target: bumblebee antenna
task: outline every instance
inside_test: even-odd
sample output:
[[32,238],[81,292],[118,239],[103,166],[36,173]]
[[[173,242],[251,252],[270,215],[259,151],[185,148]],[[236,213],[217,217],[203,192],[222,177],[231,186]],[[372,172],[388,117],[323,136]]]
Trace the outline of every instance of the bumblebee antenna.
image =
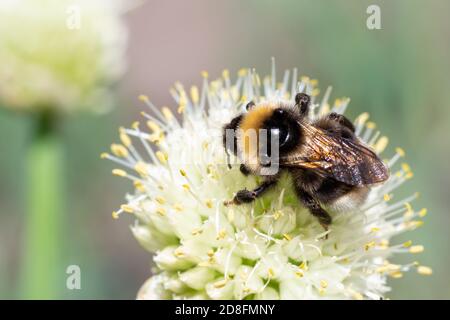
[[295,97],[295,106],[299,108],[301,116],[302,115],[307,115],[308,113],[311,100],[311,98],[308,94],[300,92],[301,93],[297,93]]

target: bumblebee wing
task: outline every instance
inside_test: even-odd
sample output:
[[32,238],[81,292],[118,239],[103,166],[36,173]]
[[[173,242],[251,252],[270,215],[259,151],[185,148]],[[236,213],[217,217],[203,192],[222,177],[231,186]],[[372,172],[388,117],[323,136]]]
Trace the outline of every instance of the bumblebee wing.
[[340,139],[340,145],[333,154],[335,155],[333,163],[330,167],[330,172],[335,179],[342,182],[357,186],[374,184],[386,181],[389,176],[388,170],[386,166],[373,151],[356,141],[347,139]]
[[280,164],[286,166],[313,169],[319,174],[326,177],[331,177],[341,182],[355,186],[369,185],[382,182],[388,179],[389,175],[387,167],[385,165],[374,152],[357,141],[352,139],[340,138],[334,137],[314,128],[312,133],[306,141],[304,146],[305,150],[300,157],[295,155],[280,158]]

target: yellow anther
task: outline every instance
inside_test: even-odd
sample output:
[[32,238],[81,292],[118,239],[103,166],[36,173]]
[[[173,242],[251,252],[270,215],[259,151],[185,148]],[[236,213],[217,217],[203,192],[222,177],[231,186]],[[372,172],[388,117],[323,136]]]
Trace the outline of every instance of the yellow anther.
[[320,282],[320,286],[323,288],[327,288],[328,286],[328,282],[325,280],[321,280]]
[[296,276],[301,278],[302,276],[303,278],[304,274],[303,270],[299,270],[295,272]]
[[128,150],[122,145],[120,144],[112,144],[110,150],[111,148],[111,151],[115,156],[124,158],[129,156]]
[[240,68],[242,69],[238,70],[238,77],[243,77],[247,75],[247,69],[245,68]]
[[424,250],[424,246],[420,245],[415,245],[409,248],[409,252],[414,254],[423,252]]
[[138,96],[138,98],[139,100],[144,102],[148,102],[149,100],[148,96],[146,95],[141,94],[141,95]]
[[395,149],[397,154],[401,157],[404,157],[405,155],[405,151],[401,148],[399,147]]
[[386,239],[382,239],[379,243],[379,247],[388,248],[389,246],[389,241]]
[[167,202],[166,201],[163,197],[159,196],[158,195],[155,199],[159,204],[163,205]]
[[147,125],[149,129],[153,132],[160,132],[161,130],[160,126],[154,122],[150,120],[146,122]]
[[213,208],[213,202],[212,201],[208,199],[208,200],[205,201],[205,205],[209,208]]
[[180,104],[178,108],[177,109],[177,113],[180,114],[184,113],[185,109],[186,109],[186,105],[184,104]]
[[184,91],[182,83],[178,80],[176,81],[175,81],[174,85],[177,90],[182,92]]
[[283,234],[284,239],[286,239],[288,241],[292,240],[292,237],[288,234]]
[[376,124],[373,122],[369,121],[368,123],[367,121],[366,127],[369,129],[374,129],[376,128]]
[[280,210],[276,210],[273,215],[274,220],[278,220],[279,218],[283,216],[283,212]]
[[325,115],[329,113],[330,111],[330,107],[328,103],[324,104],[320,111],[321,116],[322,115]]
[[182,186],[186,191],[190,191],[190,186],[187,184],[183,184]]
[[210,258],[214,256],[215,252],[211,249],[207,252],[208,257],[210,257]]
[[314,88],[311,93],[312,97],[313,95],[314,97],[319,95],[320,93],[320,89],[316,88]]
[[165,216],[166,214],[166,210],[164,208],[160,207],[156,209],[156,213],[157,213],[161,216]]
[[164,134],[161,130],[161,132],[154,133],[149,136],[148,139],[151,142],[157,144],[155,145],[159,145],[160,142],[164,140]]
[[420,266],[417,268],[417,272],[422,275],[432,275],[432,269],[430,267],[424,266]]
[[145,163],[141,161],[140,161],[135,164],[134,169],[139,175],[143,177],[147,177],[148,175],[148,165]]
[[403,243],[403,247],[407,248],[411,246],[412,245],[412,241],[410,240],[407,241]]
[[198,266],[203,267],[210,267],[211,265],[212,264],[208,261],[200,261],[202,262],[198,263]]
[[113,211],[112,214],[112,218],[114,219],[118,219],[119,217],[119,213],[115,211]]
[[387,266],[387,268],[391,271],[397,271],[401,269],[401,266],[397,264],[392,264],[388,263]]
[[159,150],[159,151],[156,152],[156,156],[161,163],[162,164],[166,164],[168,159],[168,155]]
[[161,108],[161,111],[164,116],[165,117],[167,121],[171,121],[174,117],[172,112],[171,111],[168,107],[165,106]]
[[366,113],[363,113],[356,118],[356,123],[362,125],[369,119],[369,113],[365,112]]
[[412,210],[407,210],[403,215],[403,217],[407,220],[411,218],[414,214],[414,211]]
[[184,210],[183,209],[182,205],[178,204],[174,204],[173,207],[176,211],[180,212]]
[[340,106],[342,104],[342,100],[340,98],[336,98],[338,99],[335,99],[334,104],[336,106]]
[[409,172],[405,175],[405,179],[410,179],[414,177],[414,176],[413,172]]
[[224,69],[222,72],[222,75],[224,79],[228,79],[229,77],[229,71],[228,69]]
[[121,169],[113,169],[112,172],[113,175],[123,177],[127,176],[127,175],[126,171],[125,171]]
[[134,209],[129,205],[126,204],[122,205],[121,204],[121,209],[125,212],[130,213],[134,213]]
[[306,261],[303,261],[299,266],[299,268],[306,271],[307,269],[308,271],[308,266]]
[[396,279],[401,278],[403,277],[403,273],[400,271],[394,271],[396,272],[392,272],[389,274],[391,277]]
[[381,231],[379,230],[381,229],[377,227],[373,227],[372,229],[371,227],[371,232],[374,233]]
[[427,214],[427,210],[428,209],[424,208],[420,210],[418,214],[420,217],[425,217]]
[[141,181],[135,180],[133,183],[135,188],[139,191],[142,192],[146,191],[145,187],[144,186]]
[[220,288],[224,287],[227,283],[227,279],[222,279],[224,280],[220,280],[214,283],[213,286],[216,288]]
[[364,245],[364,249],[367,251],[371,248],[375,246],[376,242],[375,244],[375,241],[370,241],[372,242],[369,242]]
[[102,153],[101,152],[100,157],[101,159],[105,159],[108,158],[109,154],[108,156],[108,153],[104,153],[106,152]]
[[184,256],[185,254],[182,250],[181,246],[180,248],[179,246],[178,248],[174,250],[174,256],[179,258]]
[[124,131],[126,130],[121,130],[120,135],[121,136],[119,136],[122,143],[125,147],[129,147],[132,143],[130,138],[126,132]]
[[307,76],[301,76],[300,79],[302,82],[308,83],[310,80],[311,79]]
[[190,92],[191,98],[193,103],[196,104],[199,102],[199,91],[197,86],[193,86],[190,88]]
[[363,300],[364,298],[362,294],[358,292],[353,292],[352,295],[353,299],[358,300]]
[[217,237],[218,241],[220,239],[224,239],[226,235],[226,231],[223,229],[219,231]]
[[387,146],[389,142],[389,140],[386,136],[382,136],[384,137],[379,138],[375,144],[374,148],[376,152],[377,153],[379,154],[383,152]]
[[136,130],[139,128],[140,123],[137,121],[136,121],[132,123],[131,127]]
[[404,204],[404,205],[407,210],[408,211],[413,212],[413,209],[410,203],[408,202]]
[[409,221],[407,224],[407,226],[414,228],[417,228],[423,225],[424,223],[423,221],[419,220],[412,220],[414,221]]
[[182,169],[179,170],[179,171],[182,176],[185,177],[187,176],[186,172]]
[[275,274],[273,269],[272,268],[268,268],[267,272],[269,277],[270,278],[274,277]]
[[191,234],[193,235],[197,235],[202,233],[204,231],[200,228],[196,228],[192,230]]
[[380,266],[382,267],[378,267],[376,270],[376,272],[381,273],[383,273],[387,271],[387,267],[385,266]]
[[391,200],[391,196],[389,194],[385,194],[383,197],[384,201],[387,202]]
[[403,171],[406,172],[406,173],[411,171],[411,169],[409,165],[410,164],[404,163],[402,163],[401,166]]
[[207,79],[209,75],[207,71],[201,71],[201,76],[206,79]]
[[208,141],[204,141],[202,144],[202,148],[203,150],[207,150],[209,146],[209,142]]
[[318,80],[316,79],[312,79],[311,78],[310,83],[312,86],[317,86],[318,84]]

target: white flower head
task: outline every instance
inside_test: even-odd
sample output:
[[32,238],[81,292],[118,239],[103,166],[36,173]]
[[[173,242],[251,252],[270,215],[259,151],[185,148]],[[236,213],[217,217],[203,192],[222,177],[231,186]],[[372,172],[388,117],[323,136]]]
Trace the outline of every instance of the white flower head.
[[[127,203],[112,215],[116,219],[123,212],[132,213],[137,219],[131,230],[141,245],[154,255],[154,274],[143,286],[138,294],[138,299],[321,299],[381,299],[389,289],[386,282],[388,276],[401,277],[403,272],[415,267],[420,273],[429,274],[432,270],[414,263],[406,265],[392,264],[388,259],[395,253],[419,253],[424,247],[410,243],[390,243],[393,236],[418,227],[427,210],[415,211],[410,204],[416,195],[394,201],[393,191],[413,176],[408,164],[397,164],[405,153],[400,149],[386,162],[392,173],[387,182],[372,189],[365,204],[354,212],[333,214],[333,222],[326,234],[317,220],[298,202],[288,178],[282,178],[277,187],[252,204],[228,207],[223,204],[239,189],[256,187],[259,177],[242,175],[237,165],[228,170],[222,143],[222,127],[241,111],[249,100],[292,103],[296,92],[305,92],[313,96],[311,117],[315,118],[331,111],[344,113],[350,100],[345,98],[329,103],[330,87],[320,100],[316,81],[307,77],[298,78],[297,69],[285,72],[282,82],[277,83],[273,64],[272,74],[262,80],[256,72],[249,69],[241,69],[236,80],[232,81],[227,70],[216,81],[209,81],[205,71],[201,90],[194,86],[187,90],[178,82],[170,92],[177,103],[178,118],[166,107],[158,110],[145,95],[140,97],[149,107],[150,113],[143,112],[149,132],[142,130],[138,123],[133,124],[131,129],[120,128],[120,143],[113,144],[110,152],[101,155],[119,164],[125,169],[114,169],[113,174],[133,180],[135,192],[127,196]],[[389,141],[368,120],[368,113],[364,113],[355,120],[356,134],[380,155]]]
[[124,8],[120,5],[120,1],[62,0],[5,0],[0,3],[0,60],[2,64],[0,71],[0,105],[19,111],[38,111],[45,110],[60,111],[89,110],[101,112],[112,105],[110,87],[123,72],[125,65],[124,57],[126,38],[126,31],[120,16]]

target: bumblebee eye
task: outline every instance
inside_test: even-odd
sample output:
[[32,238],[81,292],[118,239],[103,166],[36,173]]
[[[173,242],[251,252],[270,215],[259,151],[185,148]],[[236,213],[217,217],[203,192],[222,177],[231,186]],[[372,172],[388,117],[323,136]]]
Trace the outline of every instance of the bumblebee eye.
[[255,103],[252,101],[251,101],[246,105],[245,109],[248,111],[255,106]]
[[287,127],[283,126],[276,126],[278,127],[274,127],[270,128],[270,135],[278,136],[278,138],[279,146],[282,147],[288,142],[289,138],[289,131]]

